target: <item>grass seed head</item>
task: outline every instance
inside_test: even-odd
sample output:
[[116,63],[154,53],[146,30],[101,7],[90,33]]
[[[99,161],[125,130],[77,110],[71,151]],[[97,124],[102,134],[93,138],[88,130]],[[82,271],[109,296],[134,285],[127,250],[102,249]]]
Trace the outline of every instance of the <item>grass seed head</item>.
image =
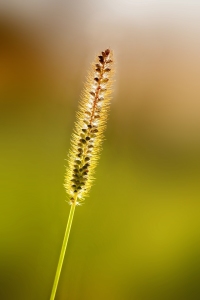
[[105,49],[98,57],[94,64],[93,64],[86,81],[85,87],[80,101],[76,119],[74,133],[73,131],[71,142],[71,148],[69,152],[68,166],[65,178],[65,187],[67,192],[70,197],[70,204],[76,202],[77,205],[84,200],[88,193],[94,180],[93,174],[98,161],[103,139],[103,134],[106,127],[107,120],[110,104],[113,80],[113,55],[111,49]]

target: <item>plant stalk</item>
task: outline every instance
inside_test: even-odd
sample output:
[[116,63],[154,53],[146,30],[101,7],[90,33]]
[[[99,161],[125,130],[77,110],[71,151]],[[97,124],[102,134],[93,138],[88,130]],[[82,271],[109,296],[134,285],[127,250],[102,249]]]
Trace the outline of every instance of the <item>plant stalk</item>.
[[70,232],[72,223],[75,210],[76,205],[76,201],[74,201],[74,202],[71,206],[69,215],[66,229],[62,246],[58,263],[55,277],[51,294],[50,300],[54,300],[55,298],[57,288],[59,280],[62,267],[66,250],[68,242]]

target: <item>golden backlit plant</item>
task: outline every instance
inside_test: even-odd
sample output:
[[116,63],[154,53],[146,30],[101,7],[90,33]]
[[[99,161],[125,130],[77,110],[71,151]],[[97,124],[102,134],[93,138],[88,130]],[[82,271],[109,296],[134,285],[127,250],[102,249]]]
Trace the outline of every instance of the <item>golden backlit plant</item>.
[[68,166],[65,178],[65,186],[71,207],[62,247],[56,273],[50,300],[54,300],[60,275],[70,231],[76,205],[80,204],[88,194],[94,179],[93,174],[98,161],[103,139],[103,135],[106,125],[110,104],[113,80],[113,55],[111,50],[107,49],[98,56],[96,61],[91,67],[79,105],[75,127],[71,141],[71,148],[69,152]]

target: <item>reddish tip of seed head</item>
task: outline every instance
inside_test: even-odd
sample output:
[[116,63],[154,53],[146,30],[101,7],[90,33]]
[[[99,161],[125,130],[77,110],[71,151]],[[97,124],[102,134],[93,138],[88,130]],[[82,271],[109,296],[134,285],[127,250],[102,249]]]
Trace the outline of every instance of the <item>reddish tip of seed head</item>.
[[105,56],[105,52],[102,52],[102,56],[104,57]]
[[105,53],[107,57],[110,53],[110,50],[108,49],[107,50],[106,48]]

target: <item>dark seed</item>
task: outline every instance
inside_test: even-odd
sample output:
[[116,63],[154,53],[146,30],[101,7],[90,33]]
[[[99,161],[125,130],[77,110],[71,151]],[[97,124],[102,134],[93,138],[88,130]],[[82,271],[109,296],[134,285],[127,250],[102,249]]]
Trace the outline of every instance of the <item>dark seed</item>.
[[87,142],[83,139],[80,139],[80,142],[84,144]]
[[93,148],[94,146],[92,144],[87,147],[89,148]]
[[81,161],[80,160],[75,160],[76,164],[79,164],[77,165],[81,164]]
[[78,151],[82,153],[83,152],[82,148],[78,148]]
[[96,64],[94,65],[98,68],[100,68],[100,64]]
[[98,131],[98,129],[94,129],[90,131],[93,133],[97,133]]
[[77,193],[77,190],[74,190],[75,193]]
[[86,138],[87,141],[91,139],[90,138],[88,135]]
[[90,116],[91,114],[89,111],[85,111],[85,115],[86,114]]
[[98,101],[100,101],[104,100],[104,97],[100,97],[99,96]]
[[97,72],[100,72],[101,70],[98,66],[96,69]]
[[89,161],[90,159],[90,157],[86,157],[85,160],[85,161]]
[[72,185],[72,187],[76,187],[76,185]]
[[103,71],[108,72],[112,71],[111,70],[110,68],[107,68]]
[[93,96],[95,96],[95,93],[92,91],[90,91],[90,94]]
[[76,173],[79,171],[76,167],[73,171]]
[[82,187],[80,186],[76,189],[82,189]]
[[88,131],[86,129],[82,129],[82,130],[84,133]]
[[88,170],[84,172],[83,171],[83,175],[87,175],[88,171]]
[[97,83],[99,80],[99,78],[95,77],[94,79]]
[[88,128],[92,128],[92,124],[91,126],[89,123]]

